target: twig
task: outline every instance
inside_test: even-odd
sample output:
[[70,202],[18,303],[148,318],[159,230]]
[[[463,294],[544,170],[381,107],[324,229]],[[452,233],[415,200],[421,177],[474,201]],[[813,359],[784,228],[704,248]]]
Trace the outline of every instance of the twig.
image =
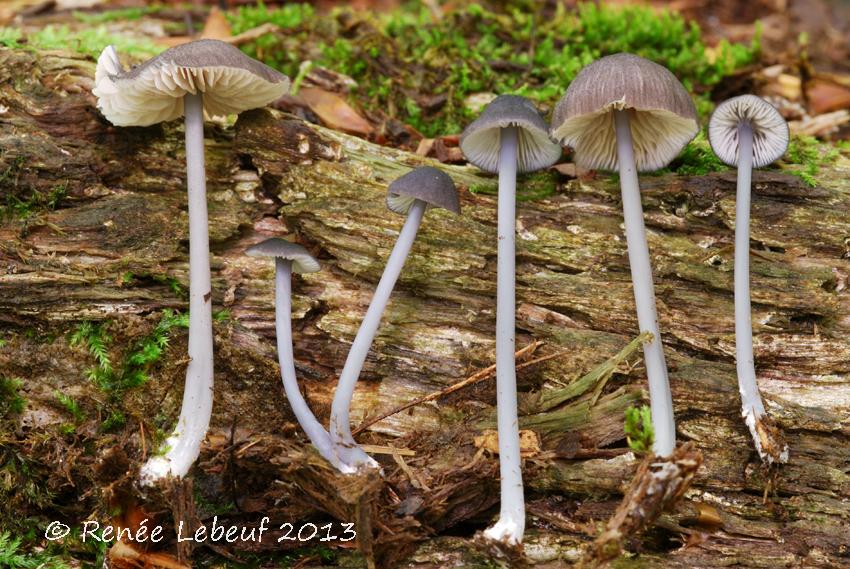
[[[489,378],[495,374],[496,366],[492,365],[473,374],[462,381],[399,406],[389,411],[364,420],[359,426],[354,429],[352,434],[356,435],[378,422],[398,413],[426,402],[434,400]],[[515,357],[519,358],[533,353],[544,343],[538,340],[515,352]],[[565,354],[561,352],[527,362],[517,367],[519,369]]]

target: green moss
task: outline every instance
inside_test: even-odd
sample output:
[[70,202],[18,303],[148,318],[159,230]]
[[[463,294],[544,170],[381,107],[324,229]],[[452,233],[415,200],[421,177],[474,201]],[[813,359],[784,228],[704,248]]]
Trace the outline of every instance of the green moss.
[[74,11],[72,15],[77,20],[86,24],[101,24],[119,21],[137,20],[145,16],[152,15],[162,11],[162,6],[156,6],[133,7],[129,8],[109,10],[90,13],[78,11]]
[[59,406],[73,417],[76,423],[82,423],[86,418],[86,414],[80,407],[77,401],[71,397],[55,389],[54,396]]
[[704,175],[713,172],[719,172],[728,170],[730,168],[718,158],[712,150],[704,131],[700,131],[693,141],[688,144],[667,169],[659,172],[665,172],[672,171],[684,175]]
[[0,418],[4,418],[8,416],[21,414],[26,406],[26,400],[18,393],[23,384],[18,378],[8,378],[4,376],[0,376]]
[[44,551],[32,552],[24,552],[21,546],[22,542],[22,538],[13,538],[11,534],[3,531],[0,535],[0,567],[7,569],[69,569],[70,566],[65,563],[62,559]]
[[81,53],[96,59],[107,45],[114,45],[119,53],[140,57],[148,57],[161,52],[164,48],[147,39],[111,34],[104,25],[93,28],[73,30],[67,26],[57,26],[49,25],[31,34],[24,35],[18,30],[11,28],[0,28],[0,45],[13,48],[26,48],[44,50],[57,50]]
[[458,8],[436,23],[428,10],[418,2],[379,16],[347,12],[315,17],[307,5],[288,5],[281,9],[243,8],[230,19],[236,33],[270,21],[287,30],[282,34],[269,34],[243,47],[248,53],[294,77],[301,61],[307,60],[353,77],[359,83],[355,97],[369,108],[378,109],[415,127],[427,136],[459,132],[473,117],[463,104],[466,97],[477,92],[514,93],[527,96],[551,108],[581,68],[598,57],[623,51],[636,53],[667,66],[696,94],[699,108],[710,111],[707,89],[729,74],[752,61],[760,49],[758,39],[749,45],[721,43],[709,56],[698,27],[675,13],[640,7],[615,7],[583,4],[573,11],[560,6],[550,18],[514,5],[497,14],[472,3]]
[[651,418],[651,411],[649,406],[643,405],[640,407],[630,407],[625,412],[624,430],[629,447],[635,452],[644,453],[649,451],[652,447],[654,436],[654,430]]
[[784,170],[800,178],[807,185],[811,187],[817,186],[817,176],[822,168],[835,162],[841,153],[847,150],[847,144],[832,146],[821,142],[810,136],[796,136],[791,138],[788,149],[781,161]]
[[110,394],[114,403],[120,402],[121,395],[127,390],[141,386],[148,381],[148,369],[160,360],[169,342],[171,334],[175,328],[188,328],[188,314],[175,313],[169,310],[165,310],[160,320],[150,334],[136,341],[124,355],[119,367],[113,366],[110,357],[112,338],[105,330],[106,324],[81,323],[69,337],[70,346],[84,346],[94,358],[96,365],[88,369],[86,373],[89,380],[105,393]]
[[[557,187],[557,176],[554,172],[548,171],[542,171],[525,175],[520,175],[517,180],[517,189],[516,198],[518,202],[530,201],[547,198],[555,194]],[[489,195],[498,195],[498,186],[495,182],[491,184],[482,184],[474,185],[469,188],[471,193]]]

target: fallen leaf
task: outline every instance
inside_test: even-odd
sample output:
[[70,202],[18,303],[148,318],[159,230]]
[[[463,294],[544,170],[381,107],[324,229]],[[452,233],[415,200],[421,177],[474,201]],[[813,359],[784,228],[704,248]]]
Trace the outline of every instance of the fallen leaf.
[[204,39],[211,39],[226,40],[232,37],[231,28],[223,12],[217,6],[213,6],[210,11],[203,28],[200,37]]
[[299,91],[299,95],[327,127],[354,134],[367,135],[372,133],[373,127],[361,116],[339,95],[321,89],[304,87]]
[[810,111],[814,116],[833,111],[850,108],[850,87],[845,86],[825,79],[816,78],[807,84],[807,93]]

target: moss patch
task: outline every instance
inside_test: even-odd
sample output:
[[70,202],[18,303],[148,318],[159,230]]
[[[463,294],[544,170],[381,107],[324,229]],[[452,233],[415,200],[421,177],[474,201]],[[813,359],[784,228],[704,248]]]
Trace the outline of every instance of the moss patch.
[[356,95],[367,109],[384,111],[388,116],[410,124],[427,136],[459,132],[474,114],[464,103],[467,96],[482,92],[522,94],[550,108],[582,67],[598,57],[623,51],[636,53],[669,67],[695,95],[702,110],[709,109],[708,90],[725,76],[753,61],[760,47],[757,40],[750,45],[721,43],[715,50],[708,50],[696,25],[671,12],[638,7],[620,8],[583,4],[573,11],[560,6],[548,15],[536,10],[523,10],[518,3],[500,13],[488,11],[476,4],[468,4],[454,11],[436,23],[427,9],[418,5],[378,16],[340,11],[328,16],[315,16],[308,5],[289,5],[280,9],[244,8],[229,17],[235,34],[268,21],[280,26],[284,31],[266,35],[242,47],[246,52],[294,77],[300,63],[306,59],[353,77],[359,84]]

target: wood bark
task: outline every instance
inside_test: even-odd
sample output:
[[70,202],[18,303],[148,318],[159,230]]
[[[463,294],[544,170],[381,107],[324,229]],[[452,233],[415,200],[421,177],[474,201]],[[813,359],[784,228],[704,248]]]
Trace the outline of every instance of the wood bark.
[[[336,508],[307,473],[318,470],[283,396],[274,350],[273,263],[242,255],[246,246],[272,234],[297,239],[319,257],[323,270],[295,280],[293,313],[297,368],[305,396],[320,420],[326,423],[336,378],[403,219],[386,211],[386,184],[415,166],[432,164],[451,174],[461,191],[462,216],[429,210],[368,359],[353,403],[353,423],[461,380],[494,362],[496,227],[495,179],[466,166],[445,166],[265,109],[243,113],[235,123],[207,122],[206,141],[214,310],[229,310],[229,320],[216,322],[216,395],[211,436],[196,470],[196,487],[211,503],[235,502],[231,520],[252,520],[271,510],[283,521],[362,514],[358,496],[342,501],[358,507]],[[847,567],[850,563],[850,291],[849,160],[842,158],[822,173],[815,189],[780,171],[755,172],[752,214],[752,284],[755,356],[760,387],[791,448],[790,464],[770,473],[762,468],[740,414],[734,362],[732,271],[735,174],[641,176],[664,348],[670,367],[679,439],[694,442],[705,461],[680,506],[628,549],[641,554],[614,561],[616,567]],[[105,508],[108,486],[138,467],[156,429],[167,430],[179,411],[186,347],[185,331],[176,331],[163,359],[147,367],[149,381],[113,400],[85,379],[94,359],[83,347],[69,345],[67,335],[81,321],[105,322],[114,364],[153,328],[164,309],[187,310],[187,301],[173,285],[188,285],[188,246],[182,125],[175,123],[143,128],[114,128],[100,116],[91,92],[94,62],[66,54],[0,49],[0,204],[7,205],[0,231],[0,375],[21,378],[28,405],[21,417],[4,420],[3,452],[23,452],[55,497],[39,507],[19,496],[12,504],[11,516],[64,514],[78,519]],[[628,452],[623,431],[623,410],[646,400],[644,370],[636,354],[618,367],[597,399],[591,389],[570,391],[570,384],[623,349],[638,334],[616,181],[602,175],[583,179],[558,178],[554,195],[517,204],[517,347],[543,340],[536,355],[563,354],[519,371],[522,424],[538,434],[542,447],[524,462],[530,517],[526,554],[533,564],[558,568],[576,561],[613,512],[639,460]],[[387,476],[373,506],[374,547],[380,563],[401,567],[487,566],[467,536],[488,524],[498,502],[497,457],[477,449],[472,439],[495,425],[493,381],[483,383],[381,421],[359,436],[360,442],[409,448],[415,455],[379,455]],[[88,415],[71,437],[55,434],[68,415],[55,403],[55,391],[74,397]],[[121,408],[127,417],[124,429],[102,432],[96,414],[104,408]],[[103,453],[118,448],[128,457],[118,473],[103,468]],[[720,525],[704,525],[706,507],[719,515]],[[25,220],[13,206],[31,204]],[[51,444],[37,437],[53,432]]]

